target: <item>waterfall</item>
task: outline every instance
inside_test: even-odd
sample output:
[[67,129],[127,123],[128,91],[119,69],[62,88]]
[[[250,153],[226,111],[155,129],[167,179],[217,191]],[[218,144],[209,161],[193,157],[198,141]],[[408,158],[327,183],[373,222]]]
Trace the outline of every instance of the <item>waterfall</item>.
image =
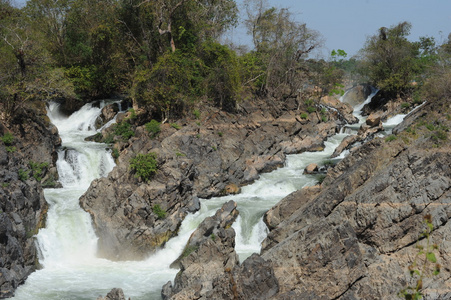
[[62,146],[58,153],[57,165],[63,189],[45,189],[45,197],[50,206],[46,228],[40,230],[36,238],[40,254],[40,262],[43,268],[30,275],[25,284],[18,288],[14,299],[35,299],[39,300],[58,299],[95,299],[100,295],[105,295],[114,287],[122,288],[126,296],[134,300],[161,299],[161,288],[168,280],[173,280],[178,270],[170,269],[169,265],[179,256],[191,234],[206,217],[214,214],[226,201],[233,200],[237,202],[240,214],[233,226],[236,232],[236,249],[241,261],[254,252],[260,253],[260,244],[267,234],[267,229],[262,220],[263,214],[287,195],[303,187],[313,185],[318,181],[318,175],[304,175],[303,170],[309,163],[315,163],[320,166],[330,162],[330,156],[344,137],[354,132],[352,125],[350,132],[337,134],[326,141],[324,152],[308,152],[287,156],[286,165],[270,173],[263,174],[253,184],[243,187],[240,194],[201,200],[201,209],[194,214],[189,214],[183,222],[177,237],[170,239],[163,248],[144,261],[132,261],[114,262],[96,257],[97,238],[94,231],[89,214],[81,209],[78,202],[79,197],[86,191],[92,180],[107,175],[115,165],[106,145],[92,142],[85,142],[84,138],[96,133],[94,125],[101,109],[88,104],[69,117],[64,116],[58,112],[58,104],[52,103],[49,107],[48,114],[51,121],[58,127],[62,140]]

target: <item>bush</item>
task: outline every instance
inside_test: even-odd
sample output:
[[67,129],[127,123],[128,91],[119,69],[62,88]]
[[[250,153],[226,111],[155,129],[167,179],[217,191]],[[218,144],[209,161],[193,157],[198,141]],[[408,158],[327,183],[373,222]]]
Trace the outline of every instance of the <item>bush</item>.
[[29,171],[23,169],[19,169],[18,173],[19,177],[19,178],[21,181],[25,181],[28,180],[29,176]]
[[14,136],[10,133],[9,132],[2,135],[4,136],[0,138],[6,146],[7,145],[11,145],[14,139]]
[[44,168],[46,168],[48,167],[48,163],[38,163],[31,161],[29,161],[29,165],[31,169],[32,173],[32,175],[36,180],[40,182],[42,179],[41,175],[42,175]]
[[160,127],[160,123],[159,122],[155,120],[151,120],[151,121],[145,124],[145,127],[148,132],[151,133],[151,136],[154,137],[161,131]]
[[155,214],[157,215],[158,219],[164,219],[166,216],[167,212],[161,208],[159,204],[155,204],[152,209]]
[[396,140],[398,138],[394,135],[389,135],[391,136],[387,136],[385,139],[386,142],[388,142]]
[[307,119],[308,118],[308,114],[306,113],[301,113],[300,117],[302,118],[300,119]]
[[171,125],[170,123],[171,127],[175,128],[177,130],[181,129],[181,126],[176,123],[171,123]]
[[309,113],[311,113],[316,111],[316,108],[311,106],[307,107],[308,114]]
[[151,153],[145,154],[139,154],[134,158],[131,160],[130,165],[131,169],[135,171],[136,173],[135,177],[140,177],[143,181],[147,181],[150,180],[151,176],[157,171],[157,167],[156,154],[152,152]]
[[199,119],[200,118],[200,114],[201,114],[199,110],[195,109],[193,112],[193,114],[195,118],[195,119]]
[[115,135],[120,136],[125,140],[127,140],[131,137],[135,135],[134,131],[131,128],[131,124],[127,122],[124,121],[115,125],[114,132]]

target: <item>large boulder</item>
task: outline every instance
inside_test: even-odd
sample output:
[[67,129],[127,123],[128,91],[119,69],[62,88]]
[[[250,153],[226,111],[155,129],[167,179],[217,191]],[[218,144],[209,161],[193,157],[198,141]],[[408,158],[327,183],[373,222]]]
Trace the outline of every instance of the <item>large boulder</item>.
[[363,103],[371,94],[373,90],[371,86],[364,84],[360,85],[358,85],[347,90],[345,94],[344,94],[342,98],[342,102],[350,104],[353,107]]

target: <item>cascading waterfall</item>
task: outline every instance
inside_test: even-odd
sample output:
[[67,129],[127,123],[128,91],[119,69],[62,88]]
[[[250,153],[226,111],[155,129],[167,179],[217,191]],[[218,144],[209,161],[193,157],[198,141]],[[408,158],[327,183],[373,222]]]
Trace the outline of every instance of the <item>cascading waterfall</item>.
[[45,196],[50,205],[46,228],[42,229],[36,237],[40,252],[40,262],[44,268],[31,274],[26,283],[17,290],[15,299],[95,299],[100,295],[104,295],[116,286],[122,288],[126,296],[134,300],[149,299],[161,299],[161,288],[168,280],[173,280],[178,270],[170,269],[169,265],[179,256],[191,234],[205,217],[212,215],[227,201],[232,200],[237,202],[240,214],[233,226],[236,232],[236,249],[242,261],[254,252],[259,253],[261,241],[266,237],[267,229],[262,220],[263,214],[288,194],[305,186],[314,185],[318,179],[316,175],[303,175],[304,168],[311,163],[316,163],[321,166],[330,156],[345,136],[352,132],[336,134],[325,142],[325,150],[320,152],[307,152],[295,155],[288,155],[285,167],[276,170],[270,173],[264,174],[254,184],[243,187],[241,194],[202,200],[200,211],[186,217],[177,236],[169,241],[164,248],[144,261],[113,262],[95,257],[97,240],[91,222],[90,216],[79,207],[78,200],[94,179],[108,174],[114,166],[114,162],[104,144],[83,141],[85,137],[95,134],[94,123],[101,110],[89,104],[67,118],[58,113],[58,104],[52,103],[49,108],[49,118],[58,128],[64,144],[59,152],[57,165],[63,189],[45,189]]

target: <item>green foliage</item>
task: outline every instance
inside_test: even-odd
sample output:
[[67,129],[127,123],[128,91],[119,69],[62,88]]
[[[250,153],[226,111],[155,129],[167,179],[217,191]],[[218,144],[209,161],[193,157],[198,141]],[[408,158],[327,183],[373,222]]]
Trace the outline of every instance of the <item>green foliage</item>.
[[[438,250],[438,246],[432,243],[430,236],[434,229],[431,215],[429,214],[424,216],[424,221],[426,228],[420,236],[416,245],[417,253],[412,264],[408,266],[409,273],[411,278],[415,278],[416,282],[413,286],[408,286],[400,291],[397,295],[401,298],[408,299],[422,299],[423,295],[422,291],[423,289],[423,280],[426,278],[436,276],[440,273],[441,267],[437,262],[437,258],[434,252]],[[420,242],[421,238],[426,240],[426,245],[421,245]]]
[[177,152],[176,151],[176,156],[178,157],[182,157],[187,155],[185,153]]
[[149,181],[152,176],[156,173],[157,169],[157,162],[156,158],[157,158],[156,154],[152,152],[145,154],[138,154],[135,158],[131,159],[130,164],[131,169],[135,171],[135,177],[139,178],[139,177],[144,181]]
[[18,171],[19,178],[21,181],[25,181],[28,180],[29,176],[29,171],[22,169],[21,167]]
[[362,75],[367,75],[372,84],[383,90],[391,96],[394,97],[398,95],[410,95],[414,90],[422,81],[424,77],[419,76],[434,60],[428,44],[431,40],[426,41],[423,37],[423,42],[410,42],[407,38],[410,33],[411,24],[407,22],[403,22],[389,28],[384,27],[380,28],[378,34],[369,37],[362,52],[364,56],[361,71]]
[[195,119],[199,119],[201,114],[199,110],[198,109],[194,109],[196,110],[193,110],[193,114],[195,118]]
[[16,151],[17,150],[15,146],[7,146],[6,149],[7,152],[11,153]]
[[129,139],[136,134],[135,133],[132,129],[131,126],[131,124],[125,121],[123,121],[114,125],[114,134],[117,136],[121,136],[124,140],[128,140]]
[[171,123],[171,125],[170,123],[171,127],[177,130],[181,129],[181,126],[176,123]]
[[310,113],[317,111],[316,110],[316,108],[312,106],[308,106],[307,108],[307,112]]
[[112,153],[111,154],[114,159],[117,159],[118,158],[120,154],[118,149],[117,148],[113,148],[112,151]]
[[406,109],[410,107],[410,103],[406,102],[404,102],[401,104],[401,108]]
[[222,137],[223,136],[223,132],[219,132],[217,133],[219,137]]
[[166,217],[167,213],[164,209],[161,208],[159,204],[155,204],[152,208],[153,213],[157,216],[158,219],[164,219]]
[[301,119],[307,119],[308,118],[308,114],[306,113],[301,113],[300,115]]
[[1,137],[0,138],[3,142],[6,145],[10,145],[12,144],[14,140],[14,136],[10,133],[8,132],[6,133]]
[[385,140],[386,142],[390,142],[395,140],[398,138],[394,135],[390,135],[386,137]]
[[47,168],[49,164],[45,162],[41,163],[33,162],[34,161],[29,161],[29,166],[31,169],[32,175],[39,183],[42,179],[42,177],[41,176],[45,168]]
[[157,136],[160,132],[161,131],[160,127],[160,123],[157,121],[153,119],[151,121],[145,124],[145,127],[147,131],[151,134],[151,137],[153,137]]
[[216,235],[212,233],[210,236],[210,237],[214,242],[216,239]]
[[106,144],[110,144],[114,143],[114,134],[109,134],[103,138],[102,142]]

